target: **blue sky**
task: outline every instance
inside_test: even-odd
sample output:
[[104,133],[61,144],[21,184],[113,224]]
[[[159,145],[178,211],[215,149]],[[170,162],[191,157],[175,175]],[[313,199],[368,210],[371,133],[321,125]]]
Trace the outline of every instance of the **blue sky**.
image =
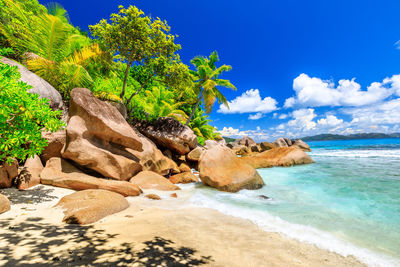
[[[115,12],[118,5],[136,5],[147,14],[167,20],[174,34],[179,34],[178,42],[184,47],[180,52],[182,60],[187,64],[195,55],[208,55],[217,49],[222,63],[232,65],[233,70],[222,77],[230,80],[239,89],[235,92],[225,89],[221,89],[231,103],[231,109],[227,110],[216,105],[210,116],[214,125],[226,136],[250,135],[259,140],[272,140],[279,136],[298,137],[322,133],[389,132],[400,132],[400,5],[400,1],[338,0],[285,0],[275,1],[175,0],[148,0],[126,1],[94,0],[58,0],[69,12],[72,23],[84,29]],[[39,1],[43,4],[52,1]]]

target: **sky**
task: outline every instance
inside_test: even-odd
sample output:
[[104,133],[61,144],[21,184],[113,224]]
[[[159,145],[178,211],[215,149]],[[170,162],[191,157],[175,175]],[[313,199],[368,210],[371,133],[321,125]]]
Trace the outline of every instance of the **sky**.
[[[214,50],[218,51],[222,64],[232,65],[232,71],[220,77],[229,80],[237,87],[237,91],[221,88],[229,102],[230,110],[216,103],[210,117],[213,125],[225,136],[237,137],[248,135],[258,140],[273,140],[278,137],[296,138],[323,133],[349,134],[360,132],[400,132],[400,0],[272,0],[247,1],[225,0],[139,0],[135,1],[85,0],[57,0],[68,10],[72,24],[85,29],[118,10],[118,5],[135,5],[149,15],[166,20],[171,27],[171,32],[178,35],[177,42],[183,46],[179,53],[184,63],[190,65],[190,59],[199,55],[207,56]],[[43,4],[54,1],[38,1]]]

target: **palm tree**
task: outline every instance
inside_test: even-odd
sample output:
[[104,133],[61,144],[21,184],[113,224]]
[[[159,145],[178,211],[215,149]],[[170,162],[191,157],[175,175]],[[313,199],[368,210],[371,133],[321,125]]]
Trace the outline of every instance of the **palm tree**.
[[215,63],[219,61],[218,53],[215,51],[208,57],[210,58],[198,56],[192,59],[191,62],[196,68],[196,71],[190,70],[190,72],[193,76],[195,81],[195,91],[198,91],[199,96],[190,116],[186,123],[187,126],[192,119],[194,114],[200,103],[203,99],[206,109],[206,113],[210,113],[213,106],[217,98],[220,104],[225,104],[229,109],[228,103],[226,99],[223,95],[217,88],[217,86],[221,86],[236,90],[236,87],[228,80],[218,78],[222,73],[226,71],[230,71],[232,67],[228,65],[223,65],[217,68]]

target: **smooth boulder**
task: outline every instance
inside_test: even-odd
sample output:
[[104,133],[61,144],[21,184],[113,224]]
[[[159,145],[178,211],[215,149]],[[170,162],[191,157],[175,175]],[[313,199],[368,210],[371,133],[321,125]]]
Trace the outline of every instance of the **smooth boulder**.
[[93,223],[107,216],[124,210],[129,207],[128,201],[120,194],[104,190],[87,190],[76,192],[61,199],[56,206],[63,208],[64,216],[63,221],[69,224],[80,224],[80,225]]
[[260,148],[261,148],[261,152],[263,152],[276,147],[276,145],[272,143],[268,142],[263,142],[259,144]]
[[84,173],[63,159],[57,158],[51,158],[47,163],[40,175],[42,184],[71,189],[81,191],[79,190],[94,189],[102,189],[118,193],[125,196],[138,196],[143,191],[137,186],[125,181],[120,181],[104,179],[91,176]]
[[183,125],[179,122],[172,118],[167,117],[163,117],[152,123],[142,122],[134,124],[134,127],[160,147],[171,150],[173,152],[180,155],[184,155],[188,153],[198,145],[197,141],[197,137],[191,129],[187,126]]
[[173,183],[174,184],[185,184],[190,183],[197,182],[200,180],[191,172],[181,172],[183,173],[176,174],[170,177],[169,176],[169,181]]
[[304,151],[310,152],[311,150],[308,144],[303,141],[300,138],[299,140],[295,140],[293,143],[293,146],[296,146]]
[[264,152],[253,155],[246,156],[239,159],[255,168],[266,168],[271,167],[282,166],[286,167],[296,165],[313,163],[314,162],[309,155],[302,150],[295,146],[289,147],[279,147],[268,150]]
[[172,183],[166,178],[154,172],[148,171],[143,171],[131,178],[130,183],[134,184],[138,186],[142,189],[152,189],[166,191],[180,190],[180,188]]
[[143,151],[140,138],[125,120],[118,110],[113,106],[94,97],[90,90],[82,88],[74,88],[71,93],[70,107],[69,111],[70,119],[66,130],[67,136],[67,140],[65,150],[62,154],[63,158],[69,159],[84,167],[95,171],[106,177],[126,181],[142,170],[140,159],[126,149],[134,150],[139,152]]
[[5,212],[9,210],[11,209],[9,208],[11,208],[9,199],[5,196],[1,194],[0,195],[0,214]]
[[153,142],[144,136],[138,133],[140,140],[142,144],[142,151],[133,150],[128,148],[127,150],[133,155],[138,158],[141,165],[143,171],[152,171],[157,173],[161,175],[168,175],[172,173],[178,173],[179,169],[178,165],[170,158],[164,155],[156,146]]
[[18,175],[18,163],[16,160],[12,160],[14,161],[10,164],[6,162],[0,165],[0,188],[10,188],[12,185],[14,178],[16,178]]
[[17,66],[21,76],[20,80],[32,86],[33,88],[28,90],[29,93],[33,93],[37,94],[42,98],[48,98],[50,106],[54,109],[63,109],[64,105],[61,94],[52,86],[46,81],[34,73],[30,71],[22,65],[8,58],[2,57],[0,60],[0,62],[13,66]]
[[288,143],[287,143],[285,138],[279,138],[274,141],[274,145],[277,147],[289,147]]
[[46,139],[48,143],[49,144],[45,147],[40,156],[41,160],[44,165],[50,158],[55,157],[61,157],[62,152],[64,147],[66,143],[66,130],[62,129],[56,132],[42,132],[42,138]]
[[16,181],[17,188],[20,190],[24,190],[34,186],[40,184],[40,174],[44,168],[40,158],[36,155],[33,156],[35,157],[31,157],[27,159],[21,172]]
[[238,139],[234,142],[234,146],[243,146],[250,147],[254,145],[256,145],[256,143],[253,139],[248,136],[246,136],[240,139]]
[[214,146],[204,152],[201,157],[199,163],[199,172],[200,178],[204,184],[215,188],[221,191],[236,192],[242,189],[258,189],[262,187],[264,183],[261,177],[253,167],[240,160],[231,149],[225,146]]
[[205,148],[201,147],[196,147],[196,148],[191,151],[191,152],[186,155],[186,159],[190,161],[195,161],[195,162],[199,161],[200,158],[202,154],[205,150]]

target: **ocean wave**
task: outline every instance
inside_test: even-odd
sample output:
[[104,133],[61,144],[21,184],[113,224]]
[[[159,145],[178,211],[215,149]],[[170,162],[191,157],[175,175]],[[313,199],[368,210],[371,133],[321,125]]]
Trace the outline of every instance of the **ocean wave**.
[[227,215],[249,220],[256,224],[262,229],[269,232],[276,232],[305,243],[313,244],[322,249],[337,253],[343,256],[353,255],[362,262],[370,266],[400,266],[400,260],[384,255],[376,253],[364,248],[358,247],[346,241],[339,239],[330,233],[319,230],[309,226],[290,223],[270,214],[266,211],[250,209],[221,202],[221,200],[217,198],[208,196],[200,192],[197,192],[191,197],[188,205],[205,208],[211,208]]
[[323,149],[319,150],[315,149],[317,150],[312,150],[314,151],[310,153],[311,158],[313,156],[336,157],[359,158],[393,158],[400,159],[400,149],[393,150],[360,150],[356,149],[342,150],[327,150]]

